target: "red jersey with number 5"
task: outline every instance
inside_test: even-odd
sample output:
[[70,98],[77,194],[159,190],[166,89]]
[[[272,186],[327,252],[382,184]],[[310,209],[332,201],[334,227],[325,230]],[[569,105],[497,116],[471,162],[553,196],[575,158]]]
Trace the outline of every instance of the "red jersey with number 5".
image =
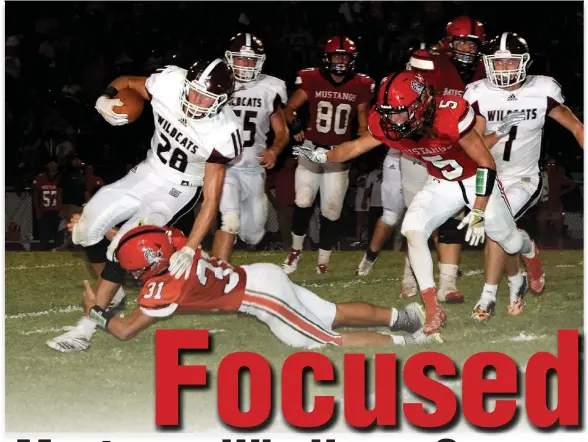
[[372,99],[375,88],[375,83],[371,78],[363,74],[355,74],[337,85],[328,74],[324,75],[319,68],[310,68],[299,71],[295,83],[307,94],[309,105],[309,119],[304,137],[315,144],[326,146],[336,145],[353,139],[355,135],[351,130],[351,122],[356,118],[358,105],[364,103],[369,103]]
[[[166,317],[175,312],[180,313],[189,313],[219,311],[230,312],[236,312],[241,305],[245,293],[246,275],[244,270],[239,267],[234,267],[224,262],[210,257],[199,249],[195,255],[190,275],[188,281],[183,278],[177,279],[169,273],[149,279],[139,293],[138,300],[139,307],[144,314],[155,317]],[[174,239],[174,247],[179,250],[183,245],[178,243],[179,239]],[[183,243],[187,240],[183,237]]]
[[38,201],[35,202],[37,208],[42,212],[51,212],[60,210],[59,204],[60,198],[59,198],[61,190],[59,187],[57,176],[50,178],[46,172],[37,175],[33,182],[34,189],[37,190],[37,195]]
[[420,139],[406,138],[396,141],[389,140],[385,135],[380,126],[380,115],[373,107],[370,112],[368,124],[369,130],[374,137],[391,148],[396,149],[407,155],[423,161],[427,166],[429,174],[439,179],[454,181],[459,181],[475,175],[478,166],[476,162],[468,156],[461,146],[458,141],[475,126],[475,114],[470,105],[460,96],[435,96],[436,106],[432,129]]

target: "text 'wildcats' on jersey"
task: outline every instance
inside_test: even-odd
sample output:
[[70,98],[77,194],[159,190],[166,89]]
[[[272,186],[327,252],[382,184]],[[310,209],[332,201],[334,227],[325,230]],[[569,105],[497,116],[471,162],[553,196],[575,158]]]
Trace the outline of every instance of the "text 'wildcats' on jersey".
[[287,94],[285,81],[262,73],[257,79],[247,82],[236,82],[236,87],[229,104],[240,121],[242,126],[244,135],[243,144],[243,151],[241,155],[230,163],[233,167],[242,168],[261,168],[258,156],[267,147],[268,137],[271,130],[270,117],[287,102]]
[[224,262],[210,257],[201,250],[197,250],[189,279],[177,279],[169,273],[149,279],[142,288],[138,298],[138,304],[142,312],[146,315],[156,317],[167,317],[175,312],[182,313],[211,312],[215,311],[234,312],[238,310],[242,303],[245,294],[246,276],[245,270],[240,267],[234,267]]
[[426,50],[422,49],[414,52],[411,57],[407,68],[421,74],[427,83],[435,88],[435,95],[457,95],[462,96],[467,84],[485,78],[485,71],[483,62],[480,59],[476,64],[470,79],[464,79],[450,57],[447,53],[433,54]]
[[380,126],[380,115],[374,108],[369,112],[368,129],[375,138],[391,148],[399,150],[404,154],[423,161],[426,165],[430,175],[439,179],[453,181],[459,181],[475,175],[478,166],[476,162],[469,157],[458,142],[467,133],[475,127],[475,114],[471,106],[462,98],[458,96],[435,96],[435,113],[432,127],[427,134],[419,138],[405,138],[395,141],[388,139]]
[[486,135],[495,132],[500,125],[503,118],[511,112],[523,112],[526,119],[511,128],[509,134],[503,136],[491,150],[496,162],[497,170],[500,177],[515,177],[534,176],[539,173],[539,162],[541,150],[542,132],[546,117],[552,109],[564,103],[564,98],[559,84],[552,77],[529,75],[520,88],[514,91],[507,91],[495,86],[485,79],[468,85],[464,97],[471,105],[475,112],[486,119]]
[[157,173],[172,182],[180,185],[199,186],[203,183],[205,162],[228,163],[242,152],[243,134],[239,120],[229,106],[224,106],[216,117],[195,121],[185,118],[180,99],[183,93],[186,70],[175,66],[169,66],[148,77],[146,83],[146,89],[152,97],[151,102],[154,114],[155,132],[151,141],[151,149],[148,153],[147,160]]
[[355,135],[351,133],[351,123],[357,115],[357,106],[363,103],[369,103],[372,99],[375,88],[375,82],[369,77],[362,74],[355,74],[338,84],[333,81],[328,74],[324,74],[319,68],[310,68],[299,71],[295,84],[307,94],[310,110],[310,116],[304,137],[315,144],[326,146],[336,145],[353,139]]

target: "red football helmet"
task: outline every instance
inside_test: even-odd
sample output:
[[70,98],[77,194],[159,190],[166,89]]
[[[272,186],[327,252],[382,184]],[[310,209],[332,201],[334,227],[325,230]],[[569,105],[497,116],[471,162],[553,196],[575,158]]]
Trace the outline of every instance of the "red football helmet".
[[387,138],[396,141],[409,136],[419,129],[424,128],[426,122],[431,121],[434,111],[434,102],[424,78],[419,74],[413,71],[405,71],[398,73],[393,73],[383,79],[378,90],[377,100],[375,108],[380,115],[380,125]]
[[177,232],[163,228],[151,225],[143,225],[132,229],[125,234],[121,239],[116,251],[116,257],[122,268],[130,272],[135,278],[144,282],[165,270],[169,265],[169,261],[172,255],[176,250],[173,243],[172,235],[177,235]]
[[354,73],[356,60],[358,53],[355,43],[347,37],[343,36],[337,36],[328,40],[324,47],[323,64],[324,70],[329,73],[340,76],[347,76]]
[[486,37],[483,24],[479,21],[466,16],[460,16],[449,22],[446,28],[446,34],[444,38],[444,46],[450,47],[453,53],[454,59],[459,62],[466,65],[473,65],[476,61],[482,47],[486,40]]

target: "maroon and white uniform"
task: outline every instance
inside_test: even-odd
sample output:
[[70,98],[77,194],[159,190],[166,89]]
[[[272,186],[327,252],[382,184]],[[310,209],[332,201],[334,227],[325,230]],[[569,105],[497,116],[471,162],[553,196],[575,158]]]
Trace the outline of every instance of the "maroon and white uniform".
[[[475,192],[477,163],[467,155],[459,143],[460,139],[475,126],[475,113],[471,106],[460,96],[435,96],[436,108],[431,132],[417,141],[410,138],[405,138],[395,141],[388,139],[382,130],[380,124],[380,116],[374,108],[370,113],[368,127],[373,136],[391,148],[399,150],[404,154],[424,162],[429,172],[429,178],[423,189],[416,194],[405,216],[402,227],[403,234],[410,230],[424,231],[428,238],[435,229],[466,206],[472,208],[476,198]],[[497,182],[486,209],[485,226],[487,236],[500,243],[508,239],[516,228],[509,206]]]
[[101,188],[86,205],[81,219],[73,235],[73,242],[87,247],[100,241],[109,229],[126,220],[111,243],[114,248],[123,234],[140,223],[164,226],[183,209],[189,211],[200,194],[206,162],[227,164],[241,153],[243,141],[243,132],[239,121],[230,106],[226,105],[212,118],[193,120],[185,117],[180,98],[183,92],[186,70],[175,66],[168,66],[147,78],[146,87],[151,97],[155,128],[147,158],[135,167],[124,177],[116,182]]
[[[310,68],[299,71],[295,82],[306,94],[308,98],[310,116],[305,133],[305,143],[313,146],[330,147],[354,139],[356,135],[351,129],[351,123],[357,116],[358,105],[371,102],[375,86],[374,81],[368,76],[356,73],[339,84],[334,82],[329,74],[324,74],[320,68]],[[321,193],[321,212],[325,217],[334,221],[339,218],[348,184],[348,170],[344,165],[338,164],[317,165],[301,157],[296,172],[296,204],[300,207],[311,207],[319,189]]]
[[38,201],[35,201],[35,207],[42,213],[58,212],[60,208],[59,205],[61,189],[56,175],[52,180],[45,171],[34,178],[33,187],[37,192]]

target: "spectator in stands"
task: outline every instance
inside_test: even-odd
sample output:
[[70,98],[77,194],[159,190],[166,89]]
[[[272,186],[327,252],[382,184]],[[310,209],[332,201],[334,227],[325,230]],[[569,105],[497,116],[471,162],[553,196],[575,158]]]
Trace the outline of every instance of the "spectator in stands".
[[[282,243],[283,250],[289,250],[291,247],[291,237],[292,219],[295,206],[295,173],[297,166],[297,161],[289,155],[286,159],[283,167],[276,172],[270,174],[266,180],[266,192],[268,199],[275,209],[278,216],[278,222]],[[275,195],[269,191],[274,188]]]
[[543,172],[544,188],[544,193],[539,208],[539,231],[540,239],[543,245],[550,243],[553,244],[551,240],[555,239],[556,246],[563,249],[564,237],[564,208],[561,200],[562,196],[575,189],[576,183],[571,179],[567,177],[564,168],[560,165],[558,165],[555,159],[549,159]]
[[51,248],[50,243],[53,243],[53,247],[56,247],[58,230],[60,222],[59,212],[61,207],[61,198],[62,190],[59,183],[58,162],[52,157],[47,164],[45,170],[34,178],[33,185],[33,202],[35,214],[38,224],[39,238],[41,245],[41,250],[48,250]]

